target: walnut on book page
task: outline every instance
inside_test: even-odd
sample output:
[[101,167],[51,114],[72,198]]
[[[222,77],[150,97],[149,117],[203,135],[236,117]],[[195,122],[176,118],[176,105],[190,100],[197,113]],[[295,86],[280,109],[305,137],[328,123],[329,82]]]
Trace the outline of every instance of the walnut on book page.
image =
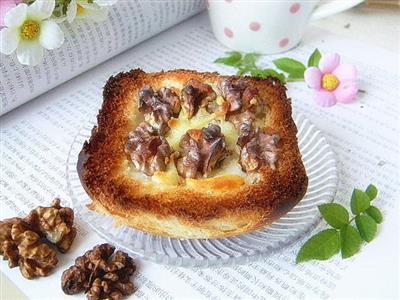
[[84,144],[79,160],[78,169],[82,183],[93,201],[89,207],[97,212],[112,215],[118,224],[123,224],[157,235],[181,238],[214,238],[232,236],[255,230],[272,222],[290,210],[304,196],[308,181],[299,150],[296,135],[297,130],[291,116],[291,104],[280,81],[273,78],[262,79],[248,77],[222,76],[217,73],[199,73],[195,71],[179,70],[155,73],[149,73],[136,69],[110,78],[104,89],[104,101],[97,118],[98,124],[93,130],[90,140]]

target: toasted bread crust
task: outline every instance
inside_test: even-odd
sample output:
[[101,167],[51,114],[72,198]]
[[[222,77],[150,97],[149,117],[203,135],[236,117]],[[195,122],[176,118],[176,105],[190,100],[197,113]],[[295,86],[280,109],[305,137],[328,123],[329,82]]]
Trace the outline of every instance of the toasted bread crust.
[[[241,77],[258,88],[261,98],[267,102],[269,107],[266,124],[277,132],[281,138],[278,155],[279,159],[275,170],[265,166],[259,170],[261,180],[252,184],[245,184],[233,189],[220,187],[222,183],[215,184],[223,191],[214,192],[212,188],[199,190],[183,186],[161,188],[156,185],[143,183],[127,175],[127,168],[130,162],[124,150],[128,134],[138,123],[131,117],[137,113],[135,107],[138,91],[146,85],[160,88],[165,80],[184,84],[191,79],[196,79],[202,82],[216,82],[223,77],[234,79],[239,78],[234,76],[221,76],[217,73],[202,73],[186,70],[177,70],[155,73],[146,73],[139,69],[119,74],[110,78],[104,88],[103,96],[104,101],[97,118],[98,126],[93,132],[90,141],[84,144],[79,160],[78,168],[82,184],[93,200],[92,209],[115,216],[119,222],[153,234],[183,238],[214,238],[235,235],[251,231],[275,220],[287,212],[300,201],[306,192],[308,181],[298,148],[296,135],[297,129],[291,117],[291,104],[285,93],[285,88],[277,79],[271,78],[264,79],[249,77]],[[227,185],[233,184],[227,180]]]

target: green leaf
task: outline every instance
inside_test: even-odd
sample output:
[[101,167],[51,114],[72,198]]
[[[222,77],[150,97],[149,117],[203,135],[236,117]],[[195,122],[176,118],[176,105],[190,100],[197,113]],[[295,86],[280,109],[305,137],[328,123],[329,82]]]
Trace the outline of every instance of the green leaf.
[[319,62],[321,58],[321,54],[318,48],[316,48],[311,55],[308,60],[308,67],[318,66]]
[[252,67],[246,66],[242,67],[239,67],[237,72],[236,75],[240,76],[245,74],[251,71],[252,69]]
[[258,58],[260,55],[256,53],[246,53],[241,62],[241,64],[247,66],[251,67],[256,68],[256,67],[255,63]]
[[383,215],[381,211],[376,207],[374,206],[370,206],[366,211],[367,214],[375,220],[375,222],[379,224],[382,223],[383,219]]
[[283,71],[287,72],[292,79],[296,78],[297,79],[303,79],[304,77],[304,72],[306,68],[303,63],[300,62],[296,60],[289,58],[281,58],[273,61],[273,62],[277,68]]
[[260,69],[256,68],[256,69],[251,70],[251,76],[263,78],[265,78],[269,76],[272,76],[270,75],[274,72],[277,72],[272,69]]
[[377,195],[378,191],[376,187],[372,184],[371,184],[367,187],[366,192],[366,193],[371,201],[375,199]]
[[254,69],[251,71],[251,75],[255,77],[266,78],[271,76],[277,78],[283,83],[285,83],[285,75],[282,73],[277,72],[276,70],[270,69]]
[[351,209],[352,213],[356,215],[361,213],[365,211],[370,205],[370,200],[368,196],[365,192],[358,189],[354,189],[353,192],[351,199]]
[[373,240],[376,234],[377,230],[377,224],[373,218],[368,215],[364,214],[360,215],[355,218],[355,222],[358,230],[363,240],[369,242]]
[[291,82],[300,81],[304,81],[304,73],[298,74],[289,74],[287,80],[287,81]]
[[326,260],[330,258],[334,255],[339,252],[340,248],[340,239],[339,232],[334,229],[326,229],[311,237],[301,248],[298,254],[296,259],[296,263],[300,263],[314,259],[319,260]]
[[323,204],[319,206],[318,207],[319,210],[326,222],[333,227],[339,229],[349,223],[349,214],[347,210],[341,205],[337,203],[329,203],[327,204]]
[[340,229],[341,247],[341,252],[342,258],[348,258],[359,252],[362,243],[362,239],[359,233],[353,226],[349,225],[348,225],[346,226],[345,226]]
[[242,55],[241,53],[236,51],[231,51],[233,52],[227,52],[228,56],[219,58],[214,61],[216,63],[224,64],[225,65],[234,66],[242,59]]
[[289,73],[289,74],[288,78],[292,81],[299,81],[304,80],[304,71],[306,70],[301,70],[303,71]]

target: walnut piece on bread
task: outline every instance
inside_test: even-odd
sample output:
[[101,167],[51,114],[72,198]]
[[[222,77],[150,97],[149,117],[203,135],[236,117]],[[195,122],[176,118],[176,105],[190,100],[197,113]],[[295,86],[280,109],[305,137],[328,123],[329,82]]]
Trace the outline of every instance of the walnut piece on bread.
[[126,151],[130,156],[133,163],[137,169],[143,172],[147,175],[153,175],[157,171],[164,171],[169,160],[169,156],[171,152],[169,145],[165,138],[159,135],[155,129],[147,122],[141,122],[137,128],[129,133],[128,140],[126,147]]
[[258,91],[255,87],[248,84],[245,80],[241,79],[234,81],[230,79],[223,79],[219,81],[219,87],[222,92],[223,96],[229,104],[228,112],[230,113],[248,110],[250,106],[255,105],[254,101],[257,101],[256,98],[258,95]]
[[210,85],[202,83],[197,80],[189,80],[186,84],[182,91],[182,105],[186,111],[189,119],[193,117],[196,114],[200,107],[206,107],[208,104],[216,99],[216,94]]
[[[153,234],[179,238],[216,238],[236,235],[254,230],[272,222],[289,211],[304,196],[308,182],[296,138],[297,129],[291,116],[291,104],[280,81],[271,77],[264,79],[250,77],[222,76],[216,73],[203,73],[185,70],[150,73],[137,69],[110,78],[104,89],[104,101],[98,117],[98,127],[81,151],[78,167],[81,182],[93,200],[89,207],[97,212],[112,215],[118,224],[124,224]],[[159,130],[158,122],[150,122],[146,115],[154,113],[153,104],[145,104],[156,94],[157,101],[164,102],[163,107],[168,107],[167,130]],[[168,90],[175,92],[174,101],[165,101]],[[176,101],[180,102],[181,110],[176,114],[179,106]]]
[[183,156],[177,160],[176,164],[178,172],[182,177],[187,178],[208,177],[212,170],[216,165],[219,162],[224,158],[225,150],[225,141],[223,136],[221,133],[221,128],[215,124],[211,124],[206,128],[200,129],[194,129],[188,130],[181,140],[180,145],[183,150]]
[[180,102],[175,92],[168,88],[162,87],[156,94],[151,87],[147,86],[143,88],[139,94],[139,111],[145,113],[145,116],[148,121],[153,122],[156,128],[160,134],[163,134],[169,130],[168,122],[173,116],[177,116],[179,114],[181,107]]
[[[275,164],[278,159],[276,151],[277,146],[280,138],[277,134],[269,134],[261,132],[259,128],[253,133],[245,136],[249,140],[242,146],[240,154],[240,163],[243,169],[247,172],[254,171],[258,169],[263,166],[267,165],[274,169],[275,169]],[[249,135],[251,135],[250,139]]]

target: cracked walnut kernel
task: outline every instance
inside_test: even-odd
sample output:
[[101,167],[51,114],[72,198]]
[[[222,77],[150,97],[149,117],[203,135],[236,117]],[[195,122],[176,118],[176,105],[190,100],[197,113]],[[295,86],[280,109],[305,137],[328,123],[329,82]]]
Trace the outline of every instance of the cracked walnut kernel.
[[58,262],[56,251],[47,244],[42,241],[39,234],[31,230],[30,225],[20,218],[12,218],[0,222],[0,237],[1,249],[0,253],[4,256],[4,258],[9,260],[9,267],[14,267],[19,266],[21,273],[25,278],[30,279],[39,276],[47,276],[54,268]]
[[64,292],[69,295],[78,293],[84,291],[90,300],[105,299],[121,299],[123,296],[132,294],[134,291],[134,286],[130,279],[136,268],[132,258],[122,251],[117,251],[114,253],[115,248],[109,244],[101,244],[88,251],[83,255],[79,257],[75,260],[75,265],[64,271],[61,280],[61,286]]
[[73,226],[74,215],[72,209],[61,207],[59,199],[55,199],[50,207],[39,207],[31,211],[27,217],[23,218],[13,218],[0,221],[0,253],[8,262],[10,268],[19,266],[23,276],[29,279],[39,276],[47,276],[55,267],[58,262],[57,253],[51,244],[54,244],[60,252],[66,252],[70,247],[76,234],[76,230]]
[[55,244],[60,252],[64,253],[68,251],[76,235],[76,228],[73,227],[74,217],[73,209],[66,207],[60,207],[60,199],[57,198],[53,200],[51,207],[39,207],[31,211],[26,219],[28,223],[45,236],[49,242]]

